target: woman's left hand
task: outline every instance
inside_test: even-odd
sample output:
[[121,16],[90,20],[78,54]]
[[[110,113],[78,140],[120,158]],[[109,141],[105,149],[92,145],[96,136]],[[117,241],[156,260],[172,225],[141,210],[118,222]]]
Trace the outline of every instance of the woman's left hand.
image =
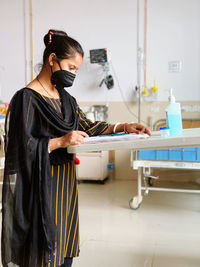
[[126,123],[125,126],[125,130],[129,133],[133,133],[140,134],[145,133],[149,135],[151,135],[151,131],[148,128],[141,124],[137,123],[129,123],[131,124]]

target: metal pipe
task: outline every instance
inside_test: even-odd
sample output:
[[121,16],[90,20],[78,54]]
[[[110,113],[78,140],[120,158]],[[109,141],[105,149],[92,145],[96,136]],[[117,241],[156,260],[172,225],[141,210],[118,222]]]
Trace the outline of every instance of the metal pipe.
[[32,4],[32,0],[30,0],[30,32],[31,48],[31,77],[33,81],[34,77],[34,73],[33,60],[34,56],[33,51],[33,11]]
[[141,72],[141,59],[140,42],[140,0],[137,0],[137,93],[139,94],[138,103],[138,123],[140,123],[141,119],[141,76],[140,78]]
[[141,182],[142,184],[141,178],[142,180],[142,169],[140,166],[138,169],[138,197],[140,198],[142,195],[142,188],[144,188],[140,185],[142,185]]
[[145,0],[144,15],[144,86],[146,90],[147,88],[147,28],[148,16],[147,18],[148,12],[147,13],[148,9],[148,0]]
[[[148,190],[151,191],[158,191],[173,192],[188,193],[195,193],[199,194],[200,192],[200,190],[194,190],[190,189],[192,190],[184,189],[180,189],[168,188],[164,188],[158,187],[160,188],[154,187],[148,187]],[[147,190],[145,189],[147,188],[142,186],[141,189],[143,190]]]
[[25,66],[25,84],[29,83],[28,82],[27,71],[27,52],[26,37],[26,0],[23,0],[24,17],[24,56],[25,62],[24,60]]

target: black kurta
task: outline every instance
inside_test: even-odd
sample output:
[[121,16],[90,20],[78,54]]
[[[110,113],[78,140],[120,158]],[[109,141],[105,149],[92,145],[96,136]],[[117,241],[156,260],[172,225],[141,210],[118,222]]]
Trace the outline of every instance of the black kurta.
[[[10,108],[7,118],[6,158],[5,171],[3,190],[3,210],[2,233],[2,262],[5,267],[10,262],[23,266],[58,266],[64,263],[64,257],[74,257],[79,255],[79,231],[78,198],[77,186],[73,156],[67,153],[65,149],[59,149],[48,154],[48,144],[49,138],[58,137],[63,135],[72,130],[81,130],[87,132],[90,136],[94,135],[98,135],[104,132],[109,125],[105,122],[97,122],[93,123],[88,120],[77,104],[75,99],[66,92],[62,91],[61,99],[55,99],[44,97],[31,89],[25,88],[17,92],[11,102]],[[16,121],[16,111],[20,120]],[[18,139],[18,146],[14,143]]]

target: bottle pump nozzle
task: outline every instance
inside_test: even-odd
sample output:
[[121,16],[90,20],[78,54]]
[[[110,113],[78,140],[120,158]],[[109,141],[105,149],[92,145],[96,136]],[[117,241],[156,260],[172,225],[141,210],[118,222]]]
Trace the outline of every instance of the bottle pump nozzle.
[[170,94],[168,100],[169,98],[169,102],[174,103],[175,103],[175,98],[173,94],[173,89],[172,88],[169,90]]

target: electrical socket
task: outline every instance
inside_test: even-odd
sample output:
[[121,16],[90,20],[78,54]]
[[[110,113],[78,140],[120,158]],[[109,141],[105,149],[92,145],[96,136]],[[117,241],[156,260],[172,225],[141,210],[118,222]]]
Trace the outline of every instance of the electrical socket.
[[168,72],[173,73],[180,73],[182,68],[182,62],[177,60],[178,61],[169,61],[168,64]]

